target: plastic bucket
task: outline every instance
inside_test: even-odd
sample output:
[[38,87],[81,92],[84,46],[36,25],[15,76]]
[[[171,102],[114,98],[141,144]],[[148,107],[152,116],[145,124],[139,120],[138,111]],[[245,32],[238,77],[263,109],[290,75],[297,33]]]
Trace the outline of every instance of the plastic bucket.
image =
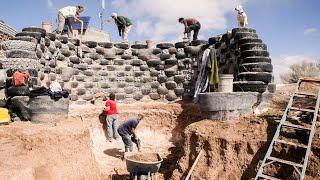
[[220,80],[218,87],[218,91],[221,92],[233,92],[233,78],[234,80],[233,74],[222,74],[220,75],[219,76],[219,82]]

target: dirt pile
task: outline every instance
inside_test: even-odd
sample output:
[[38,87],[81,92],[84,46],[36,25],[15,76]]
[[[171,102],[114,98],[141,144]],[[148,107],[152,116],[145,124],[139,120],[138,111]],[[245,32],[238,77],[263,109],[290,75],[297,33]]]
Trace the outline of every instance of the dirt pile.
[[1,126],[0,129],[0,179],[99,179],[103,178],[98,167],[90,147],[90,137],[88,129],[80,122],[71,121],[69,122],[64,122],[55,126],[16,122],[8,126]]
[[[189,125],[183,133],[184,142],[182,156],[178,163],[177,169],[173,171],[172,179],[180,179],[186,176],[198,154],[201,149],[205,152],[194,170],[192,177],[195,179],[249,179],[254,178],[262,160],[272,139],[278,124],[277,120],[281,119],[282,113],[286,106],[293,88],[293,86],[280,88],[275,96],[268,112],[258,116],[242,117],[238,122],[216,122],[208,120],[203,120]],[[319,128],[313,142],[313,147],[308,166],[306,179],[316,179],[320,178],[318,170],[320,167],[320,161],[319,156],[320,152],[319,145]],[[287,171],[282,173],[292,174],[293,170],[291,172]],[[301,153],[301,149],[297,149],[297,153]],[[294,177],[294,175],[289,177]]]
[[159,154],[153,153],[138,153],[136,154],[135,154],[131,156],[127,157],[127,159],[135,161],[146,162],[156,162],[161,160],[161,158],[157,155]]

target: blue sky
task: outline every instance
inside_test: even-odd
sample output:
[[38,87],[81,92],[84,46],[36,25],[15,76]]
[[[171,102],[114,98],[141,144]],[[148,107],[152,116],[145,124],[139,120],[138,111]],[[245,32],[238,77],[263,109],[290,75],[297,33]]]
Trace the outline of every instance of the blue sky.
[[[196,1],[192,0],[106,0],[106,6],[105,15],[109,15],[112,11],[127,16],[132,19],[134,25],[130,34],[130,42],[132,43],[137,40],[143,40],[152,39],[158,42],[163,41],[176,41],[180,39],[183,27],[177,23],[177,18],[181,16],[190,17],[196,17],[201,22],[203,27],[200,33],[200,37],[206,39],[210,37],[224,32],[231,29],[237,25],[234,11],[234,7],[239,3],[243,4],[247,13],[249,22],[249,26],[255,28],[263,41],[267,44],[275,66],[280,66],[305,59],[319,59],[320,49],[320,12],[318,9],[320,6],[320,0],[210,0],[200,0]],[[86,9],[83,15],[87,15],[92,17],[90,25],[96,27],[100,27],[98,15],[100,0],[2,0],[6,2],[0,8],[0,16],[5,22],[19,31],[24,27],[31,26],[41,26],[41,21],[50,20],[55,25],[57,10],[65,6],[80,3],[84,4]],[[111,36],[112,40],[116,41],[120,40],[117,33],[116,26],[112,23],[105,25],[105,29]]]

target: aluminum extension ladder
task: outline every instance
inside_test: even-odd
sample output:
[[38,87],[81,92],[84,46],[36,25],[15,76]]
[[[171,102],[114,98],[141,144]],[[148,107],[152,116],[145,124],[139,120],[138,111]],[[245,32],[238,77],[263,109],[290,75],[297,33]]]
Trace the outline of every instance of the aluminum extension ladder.
[[[313,137],[315,133],[316,125],[318,116],[320,100],[320,88],[319,86],[318,94],[307,93],[305,92],[300,92],[299,89],[302,82],[311,83],[316,83],[320,85],[320,80],[310,79],[300,79],[297,83],[296,88],[294,93],[291,97],[289,101],[286,109],[277,128],[276,132],[272,140],[267,152],[259,169],[255,178],[255,180],[265,179],[272,180],[279,180],[279,178],[273,177],[264,173],[264,168],[276,162],[281,165],[287,165],[285,166],[293,167],[295,171],[299,174],[300,178],[298,179],[303,180],[304,178],[308,161],[308,157],[311,150],[311,146]],[[282,159],[270,156],[274,150],[275,143],[284,144],[306,149],[306,152],[303,160],[303,164],[297,163]],[[309,132],[308,143],[307,145],[297,144],[293,142],[286,141],[279,138],[282,127],[301,130]],[[306,127],[289,123],[287,120],[288,114],[290,110],[292,111],[296,111],[313,113],[312,123],[311,127]],[[303,98],[313,98],[317,99],[316,104],[314,109],[305,109],[296,107],[292,107],[294,101],[296,97]]]

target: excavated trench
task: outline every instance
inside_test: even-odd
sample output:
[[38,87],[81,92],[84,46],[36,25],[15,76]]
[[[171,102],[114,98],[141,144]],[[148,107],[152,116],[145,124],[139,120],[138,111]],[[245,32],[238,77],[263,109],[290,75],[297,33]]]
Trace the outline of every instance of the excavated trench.
[[[159,153],[164,160],[158,174],[155,175],[156,179],[184,179],[201,149],[203,153],[192,174],[192,179],[249,179],[253,178],[267,149],[277,125],[276,121],[281,115],[281,109],[285,102],[277,102],[273,101],[269,111],[259,116],[242,117],[237,121],[231,121],[219,122],[202,119],[198,110],[193,104],[173,103],[159,103],[155,102],[145,103],[119,104],[119,118],[120,122],[141,112],[147,117],[142,121],[137,130],[142,142],[142,152],[153,153]],[[46,176],[48,180],[63,177],[69,179],[128,179],[125,163],[121,158],[124,149],[121,140],[110,142],[106,141],[102,122],[98,120],[101,112],[101,106],[91,106],[71,105],[69,119],[52,125],[44,125],[25,123],[14,123],[5,127],[0,127],[0,151],[0,179],[13,179],[21,177],[25,179],[41,179]],[[307,171],[307,179],[316,179],[320,177],[318,170],[320,165],[319,133],[317,133],[315,139]],[[295,179],[293,174],[287,179]],[[289,170],[282,173],[290,173]]]

